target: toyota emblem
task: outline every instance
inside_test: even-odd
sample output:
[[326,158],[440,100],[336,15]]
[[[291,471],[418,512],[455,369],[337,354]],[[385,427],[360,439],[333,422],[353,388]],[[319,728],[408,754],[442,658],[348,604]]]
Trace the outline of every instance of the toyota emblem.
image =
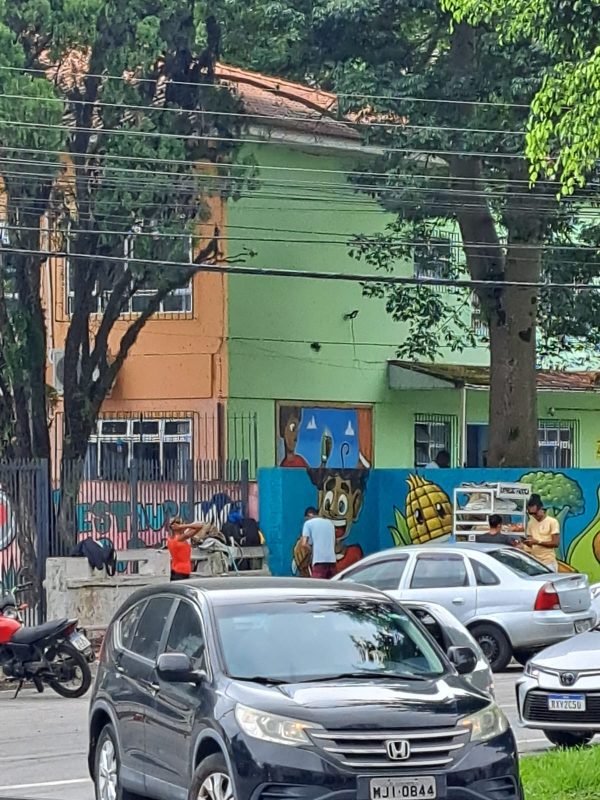
[[560,681],[562,685],[567,686],[572,686],[576,683],[577,678],[576,674],[572,672],[564,672],[560,674]]
[[386,748],[389,759],[396,761],[407,760],[410,756],[410,743],[406,740],[390,740],[386,741]]

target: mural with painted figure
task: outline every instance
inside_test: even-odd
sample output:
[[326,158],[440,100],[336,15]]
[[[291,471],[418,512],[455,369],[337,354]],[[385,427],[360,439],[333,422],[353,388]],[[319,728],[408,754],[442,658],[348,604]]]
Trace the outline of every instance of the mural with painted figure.
[[284,468],[339,468],[343,469],[368,468],[372,465],[372,408],[347,405],[335,406],[321,406],[279,403],[277,409],[277,463]]
[[[556,518],[560,525],[559,568],[563,571],[579,571],[588,574],[593,582],[600,582],[600,472],[596,470],[494,469],[403,470],[287,470],[274,468],[260,471],[259,480],[260,515],[263,530],[270,544],[270,564],[274,574],[290,574],[290,560],[293,574],[308,575],[308,556],[297,544],[305,507],[317,504],[321,513],[338,523],[338,544],[341,565],[353,563],[361,556],[395,546],[442,542],[450,537],[452,530],[452,501],[454,489],[464,483],[479,484],[491,482],[528,482],[533,492],[540,495],[548,514]],[[359,485],[349,480],[353,474],[358,475]]]
[[[363,506],[368,477],[368,470],[346,470],[310,469],[306,471],[312,484],[317,490],[317,506],[320,516],[332,520],[336,534],[336,552],[337,560],[336,571],[339,572],[363,558],[363,550],[359,544],[348,544],[347,540],[354,524],[358,519]],[[310,573],[310,550],[302,544],[300,536],[293,547],[293,562],[292,571],[296,574],[307,577]]]

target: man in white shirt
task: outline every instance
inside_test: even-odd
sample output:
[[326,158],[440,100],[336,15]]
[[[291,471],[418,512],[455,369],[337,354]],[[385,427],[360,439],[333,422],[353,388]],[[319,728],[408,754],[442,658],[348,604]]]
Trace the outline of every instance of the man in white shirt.
[[310,507],[305,510],[305,521],[302,533],[302,544],[311,548],[311,574],[313,578],[330,579],[336,574],[336,563],[335,542],[336,538],[334,525],[332,521],[319,516],[316,508]]

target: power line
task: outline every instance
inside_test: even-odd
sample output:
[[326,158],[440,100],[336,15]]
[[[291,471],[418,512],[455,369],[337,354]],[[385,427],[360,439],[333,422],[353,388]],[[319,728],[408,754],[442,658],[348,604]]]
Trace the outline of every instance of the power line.
[[[293,122],[299,122],[308,126],[335,123],[353,130],[380,128],[391,130],[439,131],[478,134],[495,134],[505,136],[526,136],[526,130],[489,129],[485,128],[456,127],[441,125],[431,126],[397,122],[385,122],[354,120],[344,117],[336,118],[329,115],[324,108],[322,116],[315,117],[269,114],[259,114],[251,112],[236,112],[220,111],[201,108],[191,109],[153,105],[138,105],[126,103],[108,103],[95,100],[92,104],[95,108],[104,108],[148,112],[173,113],[179,115],[211,116],[237,118],[248,120],[257,120]],[[36,97],[35,102],[48,102],[59,103],[64,106],[77,105],[90,105],[89,101],[55,97]],[[26,95],[0,93],[0,98],[15,100],[23,100],[31,102],[32,98]],[[297,103],[303,104],[300,98]]]
[[[355,197],[361,194],[391,195],[396,196],[401,193],[443,194],[453,197],[467,197],[497,200],[503,198],[531,198],[540,210],[568,209],[567,203],[561,205],[551,196],[537,196],[530,192],[508,191],[493,187],[483,191],[458,187],[428,187],[410,183],[394,185],[362,184],[347,184],[286,179],[261,178],[257,176],[248,179],[258,183],[261,187],[315,189],[343,194],[353,195],[352,200],[362,204],[373,203],[372,199]],[[165,187],[173,193],[189,193],[193,187],[191,183],[220,189],[228,184],[235,185],[245,179],[235,175],[212,175],[153,172],[129,169],[130,177],[111,176],[113,171],[119,173],[126,170],[111,167],[106,169],[109,174],[96,178],[103,187],[110,186],[140,189]],[[0,174],[20,178],[23,182],[35,179],[49,179],[54,177],[43,171],[12,171],[5,169]],[[42,167],[43,163],[32,160],[0,158],[0,164]],[[60,187],[76,186],[77,176],[63,175],[55,178]],[[159,177],[174,177],[173,182],[160,182],[155,178],[150,178],[151,173]],[[313,191],[306,199],[316,199],[327,198],[327,194],[319,195]],[[86,167],[87,171],[95,172],[96,167]],[[452,183],[452,178],[446,178],[447,182]],[[522,206],[523,210],[531,207]],[[178,182],[183,184],[179,189]]]
[[[199,235],[192,232],[184,233],[152,231],[153,230],[135,232],[130,228],[125,230],[70,228],[64,234],[79,234],[98,236],[121,236],[125,238],[147,238],[155,240],[183,239],[188,240],[192,239],[223,241],[248,242],[248,236],[214,235]],[[251,242],[319,245],[326,244],[352,246],[352,241],[345,240],[299,239],[268,237],[252,237]],[[598,253],[599,248],[585,245],[564,245],[519,243],[516,247],[538,252],[551,251],[569,251]],[[398,250],[403,251],[406,247],[414,248],[441,245],[433,236],[434,241],[426,239],[416,240],[409,239],[399,240],[389,245],[387,249],[393,252]],[[476,249],[489,249],[489,242],[478,242],[468,243],[447,241],[442,244],[444,248],[463,250],[471,248]],[[377,244],[377,237],[362,235],[360,240],[366,244]],[[37,227],[20,225],[13,230],[38,231]],[[42,231],[50,236],[60,234],[60,230]],[[508,252],[511,246],[505,243],[500,243],[499,247]],[[561,264],[576,264],[583,266],[578,262],[561,260]],[[143,258],[145,264],[160,263],[168,264],[169,262],[154,262]],[[10,247],[0,247],[0,252],[10,251]],[[529,260],[526,258],[512,257],[514,261]],[[68,250],[71,256],[83,255]],[[60,255],[57,251],[48,251],[55,256]],[[137,259],[123,258],[124,261],[131,262]],[[113,256],[107,256],[107,260],[113,260]],[[271,231],[265,227],[262,231]],[[105,256],[96,256],[101,260]],[[587,266],[596,266],[595,262]],[[323,232],[324,236],[329,234]],[[596,265],[600,268],[600,263]]]
[[225,265],[202,263],[193,265],[188,262],[168,261],[133,258],[121,256],[98,256],[93,254],[25,248],[10,247],[3,248],[4,252],[40,256],[47,260],[59,258],[65,259],[72,258],[107,262],[126,265],[137,265],[144,268],[155,266],[163,269],[168,268],[184,269],[193,274],[197,272],[209,272],[224,274],[327,280],[367,284],[372,283],[378,284],[428,286],[439,286],[473,288],[513,288],[535,290],[557,289],[580,292],[600,291],[600,284],[576,283],[492,280],[462,279],[450,279],[434,277],[416,277],[381,275],[327,272],[281,268],[242,266],[234,264]]
[[[127,129],[99,128],[77,126],[72,129],[98,136],[105,134],[120,136],[131,136],[157,139],[164,138],[182,141],[204,141],[239,144],[275,145],[289,147],[290,143],[283,139],[279,140],[268,137],[264,139],[251,139],[247,137],[238,137],[218,136],[211,134],[177,134],[166,132],[156,132]],[[500,153],[487,151],[463,150],[420,149],[404,147],[390,147],[382,144],[370,145],[359,144],[356,149],[369,153],[371,149],[387,153],[402,153],[414,155],[434,155],[442,158],[448,156],[489,158],[500,159],[515,159],[524,160],[526,155],[519,153]],[[15,120],[1,120],[2,124],[30,129],[58,130],[65,131],[71,130],[68,126]],[[318,140],[319,136],[315,134],[314,138]]]
[[[220,167],[233,168],[237,170],[267,170],[291,172],[334,174],[346,176],[371,177],[407,176],[432,180],[450,180],[457,182],[494,184],[499,183],[509,185],[522,185],[529,186],[529,179],[496,178],[489,176],[468,178],[429,174],[418,174],[410,172],[380,172],[345,169],[318,168],[272,165],[248,165],[231,162],[216,162],[197,160],[193,161],[177,159],[167,159],[159,157],[128,156],[106,153],[84,153],[85,158],[97,160],[112,160],[141,163],[156,164],[168,164],[201,167],[205,166],[214,169]],[[72,159],[74,154],[67,150],[56,150],[25,148],[21,147],[17,148],[0,145],[0,152],[7,151],[12,153],[16,150],[21,153],[32,153],[40,155],[55,155],[62,156],[67,159]],[[547,185],[557,189],[561,185],[556,181],[541,180],[535,185]],[[66,163],[40,162],[63,168],[67,167]],[[69,168],[86,169],[86,167],[70,163]],[[600,182],[589,183],[588,187],[600,187]],[[33,158],[32,163],[41,163]],[[183,173],[169,173],[177,175]],[[116,170],[117,166],[110,168]]]
[[[292,82],[276,76],[266,76],[262,74],[243,70],[237,67],[231,67],[257,79],[264,78],[278,82],[278,86],[284,85],[295,87],[304,91],[313,91],[322,95],[331,95],[332,102],[341,97],[363,100],[378,100],[412,102],[433,103],[456,105],[471,105],[498,108],[517,108],[527,110],[531,109],[529,104],[514,103],[503,101],[486,101],[471,99],[428,98],[405,95],[392,95],[340,92],[333,93],[313,87]],[[236,80],[234,76],[221,75],[217,74],[217,79],[223,83],[175,81],[162,75],[154,79],[135,76],[130,81],[132,85],[143,83],[155,83],[162,78],[166,85],[179,85],[189,87],[209,88],[228,91],[228,84],[244,84],[244,79]],[[48,77],[48,73],[54,70],[58,78],[61,65],[49,65],[47,69],[40,69],[2,65],[0,69],[19,73],[38,74]],[[103,80],[129,81],[124,75],[96,74],[82,69],[78,77],[91,77]],[[260,85],[260,88],[279,97],[281,93],[277,86],[269,87]],[[223,70],[227,70],[228,65],[222,65]],[[302,103],[302,98],[298,98],[298,102]]]

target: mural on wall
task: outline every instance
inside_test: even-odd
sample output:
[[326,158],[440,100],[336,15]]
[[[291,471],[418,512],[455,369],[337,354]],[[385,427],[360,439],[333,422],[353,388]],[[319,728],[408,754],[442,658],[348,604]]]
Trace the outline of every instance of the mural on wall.
[[[241,508],[241,500],[237,498],[235,489],[215,493],[206,500],[191,505],[177,496],[188,494],[178,486],[170,486],[166,484],[144,484],[140,487],[142,498],[133,509],[128,485],[96,481],[83,483],[80,492],[81,501],[76,506],[77,535],[81,538],[91,537],[100,541],[110,542],[116,549],[131,549],[160,547],[167,536],[165,527],[168,520],[178,516],[188,520],[208,522],[221,528],[233,508]],[[16,537],[17,524],[8,499],[0,489],[0,580],[10,588],[20,580],[21,556]],[[60,492],[54,492],[54,501],[57,506]],[[132,524],[132,513],[137,521],[137,532]],[[125,563],[119,563],[119,570],[125,569]],[[112,499],[116,495],[122,499]]]
[[418,475],[410,475],[407,479],[409,490],[406,497],[404,514],[394,506],[394,525],[388,526],[395,546],[418,544],[449,536],[452,531],[452,504],[449,496],[437,484]]
[[372,465],[372,409],[352,406],[317,406],[279,403],[277,407],[277,464],[282,467],[293,468],[337,468],[341,469],[368,468]]
[[[360,560],[364,554],[360,544],[347,542],[354,524],[358,519],[363,507],[369,472],[363,469],[341,470],[318,468],[306,470],[306,474],[317,491],[317,499],[311,503],[318,508],[320,516],[330,519],[334,524],[336,535],[336,551],[337,561],[336,570],[339,572]],[[293,546],[292,573],[308,578],[310,572],[310,550],[302,545],[300,535]]]
[[[274,574],[290,574],[290,560],[293,574],[308,575],[308,555],[298,543],[305,506],[318,505],[321,513],[338,522],[340,569],[365,555],[391,547],[444,541],[452,534],[452,501],[454,488],[462,483],[525,482],[530,484],[532,493],[540,494],[548,513],[557,519],[561,528],[559,556],[561,570],[587,572],[592,582],[600,582],[600,471],[591,469],[571,470],[462,469],[412,470],[284,470],[276,468],[263,470],[259,476],[260,524],[269,544],[271,568]],[[351,474],[360,475],[361,486],[348,482]]]

